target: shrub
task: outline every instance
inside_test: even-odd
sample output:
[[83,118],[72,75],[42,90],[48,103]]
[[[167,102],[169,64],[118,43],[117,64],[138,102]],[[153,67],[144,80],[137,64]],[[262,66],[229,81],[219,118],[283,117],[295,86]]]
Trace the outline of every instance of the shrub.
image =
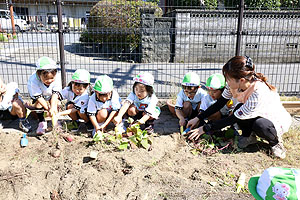
[[[281,5],[280,0],[245,0],[246,9],[260,9],[275,10],[279,10]],[[236,8],[238,4],[239,6],[239,0],[225,0],[224,5],[225,3],[225,7],[231,8],[229,7]]]
[[123,52],[128,53],[132,52],[138,47],[140,43],[140,39],[139,30],[141,18],[140,9],[144,8],[155,9],[155,16],[162,16],[162,10],[154,3],[150,2],[146,2],[139,0],[135,1],[117,0],[111,0],[109,1],[103,0],[98,2],[95,6],[93,6],[90,12],[90,17],[87,26],[88,31],[81,35],[81,41],[87,41],[99,43],[104,45],[110,49],[106,49],[108,52],[119,53]]
[[200,8],[214,9],[216,8],[218,4],[218,0],[185,0],[175,0],[170,2],[172,2],[173,9],[178,9],[193,8],[202,7]]

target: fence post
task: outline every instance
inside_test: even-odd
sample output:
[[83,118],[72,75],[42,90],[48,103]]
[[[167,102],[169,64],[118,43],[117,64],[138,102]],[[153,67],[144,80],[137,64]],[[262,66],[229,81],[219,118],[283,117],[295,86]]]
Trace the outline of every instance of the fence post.
[[16,36],[16,32],[14,20],[14,16],[13,7],[12,0],[9,1],[9,6],[11,21],[12,28],[13,34],[12,32],[13,36]]
[[235,55],[238,56],[240,55],[240,48],[241,44],[242,30],[243,19],[244,7],[244,0],[240,0],[239,5],[239,10],[238,21],[238,25],[237,30],[238,28],[237,34],[236,47],[236,51]]
[[64,43],[63,32],[64,34],[62,19],[62,4],[63,4],[61,0],[57,0],[56,2],[57,8],[58,22],[58,26],[59,44],[60,61],[61,69],[61,73],[62,87],[64,88],[66,85],[66,75],[65,64],[64,47]]

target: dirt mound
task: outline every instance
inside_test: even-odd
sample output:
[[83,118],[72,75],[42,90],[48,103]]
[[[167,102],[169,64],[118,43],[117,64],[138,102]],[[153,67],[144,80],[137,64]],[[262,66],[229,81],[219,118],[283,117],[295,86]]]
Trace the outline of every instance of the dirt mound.
[[[157,123],[155,131],[160,135],[154,138],[152,150],[139,149],[120,151],[110,145],[94,144],[87,135],[74,136],[75,140],[69,143],[59,135],[49,133],[39,138],[35,137],[29,137],[29,145],[25,148],[20,147],[21,132],[15,130],[10,132],[5,129],[0,131],[0,199],[79,199],[93,200],[100,199],[202,199],[254,199],[246,189],[237,195],[236,191],[236,183],[241,172],[247,174],[246,183],[251,176],[260,173],[269,166],[299,167],[299,162],[293,162],[290,158],[282,160],[272,158],[263,150],[250,153],[245,152],[226,154],[219,153],[209,156],[200,155],[195,156],[190,152],[190,148],[183,137],[178,133],[177,120],[166,111]],[[88,156],[94,150],[99,152],[97,159],[92,159]],[[57,158],[53,157],[53,152],[60,153]],[[299,160],[299,153],[294,159]],[[299,140],[294,144],[299,146]]]

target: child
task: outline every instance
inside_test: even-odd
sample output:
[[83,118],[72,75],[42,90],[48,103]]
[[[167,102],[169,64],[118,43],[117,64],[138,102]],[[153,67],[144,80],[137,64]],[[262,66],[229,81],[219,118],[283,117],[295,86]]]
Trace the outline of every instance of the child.
[[99,130],[103,131],[106,127],[111,121],[121,107],[121,100],[118,93],[113,88],[113,80],[109,77],[106,75],[102,75],[97,78],[94,85],[93,90],[94,88],[95,93],[90,97],[88,105],[87,112],[92,123],[94,127],[93,134],[94,135]]
[[[34,108],[43,110],[48,111],[51,116],[56,115],[57,111],[58,100],[60,96],[61,84],[60,77],[57,77],[57,66],[55,61],[48,57],[42,57],[37,60],[36,66],[36,72],[30,76],[27,84],[30,97],[34,100],[32,103]],[[41,135],[44,134],[47,128],[47,125],[42,112],[37,113],[39,122],[38,127],[36,131],[37,135]],[[48,101],[50,101],[50,106],[48,105]]]
[[[224,91],[225,87],[225,78],[222,74],[217,73],[213,74],[207,79],[206,83],[206,87],[209,93],[205,96],[201,102],[200,108],[200,112],[202,112],[212,105],[222,96],[222,92]],[[225,106],[219,111],[208,117],[208,120],[215,121],[225,117],[229,115],[232,110],[233,106],[233,104],[232,100],[229,100]]]
[[149,133],[153,132],[153,125],[154,119],[157,119],[160,113],[160,109],[156,106],[158,102],[158,100],[153,90],[154,78],[151,73],[145,72],[140,72],[134,79],[133,91],[129,95],[122,106],[118,114],[114,119],[114,123],[117,125],[121,123],[123,115],[127,112],[128,115],[137,119],[139,124],[145,124],[146,128]]
[[255,66],[252,62],[252,59],[246,56],[235,56],[228,61],[223,67],[222,71],[226,79],[227,85],[222,94],[222,97],[215,103],[206,110],[193,119],[188,122],[188,127],[195,127],[195,125],[220,109],[227,103],[229,99],[234,98],[240,103],[235,107],[233,114],[220,120],[208,123],[201,127],[190,131],[189,139],[197,139],[205,132],[212,131],[237,123],[243,134],[239,138],[238,145],[241,149],[257,142],[256,135],[268,141],[273,155],[283,159],[286,155],[286,151],[283,145],[282,136],[284,133],[288,131],[291,124],[291,117],[290,115],[281,104],[279,95],[276,90],[276,88],[267,82],[267,78],[263,74],[255,72]]
[[89,122],[89,118],[86,113],[88,105],[89,98],[88,89],[87,89],[90,84],[90,74],[87,70],[83,69],[79,69],[74,72],[74,73],[72,77],[72,81],[61,91],[61,94],[62,100],[67,99],[66,108],[66,110],[58,113],[58,116],[69,115],[72,120],[73,120],[73,125],[75,122],[78,128],[78,126],[76,120],[81,119],[82,119],[87,123]]
[[200,104],[202,100],[207,94],[204,90],[199,87],[200,85],[200,79],[198,75],[194,72],[189,72],[187,73],[186,73],[182,81],[182,90],[178,93],[175,107],[175,111],[176,115],[179,119],[179,125],[181,126],[185,126],[188,120],[197,116],[198,112],[199,112]]
[[20,118],[19,119],[19,128],[23,131],[27,133],[31,131],[31,127],[27,119],[26,118],[26,109],[21,98],[18,95],[19,91],[17,83],[13,82],[9,83],[5,85],[0,78],[0,120],[12,120]]

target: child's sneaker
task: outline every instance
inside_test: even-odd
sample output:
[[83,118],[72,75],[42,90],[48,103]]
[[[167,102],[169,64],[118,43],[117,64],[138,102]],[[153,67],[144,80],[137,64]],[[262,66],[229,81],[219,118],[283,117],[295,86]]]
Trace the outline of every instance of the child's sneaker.
[[238,140],[238,147],[243,149],[252,144],[254,144],[258,142],[256,137],[255,133],[252,132],[250,136],[248,137],[240,136]]
[[93,123],[92,125],[91,121],[90,121],[85,124],[86,126],[87,131],[89,132],[93,130],[94,128]]
[[30,132],[31,131],[31,127],[29,121],[26,119],[20,119],[19,124],[19,128],[26,133]]
[[78,123],[75,121],[70,121],[72,122],[68,122],[67,125],[67,129],[72,132],[76,132],[78,129]]
[[41,135],[45,134],[47,127],[47,122],[45,121],[41,122],[40,121],[37,129],[36,132],[37,135]]
[[273,154],[273,155],[282,159],[284,159],[286,156],[286,150],[281,142],[279,142],[279,143],[272,147],[271,146],[271,150]]

